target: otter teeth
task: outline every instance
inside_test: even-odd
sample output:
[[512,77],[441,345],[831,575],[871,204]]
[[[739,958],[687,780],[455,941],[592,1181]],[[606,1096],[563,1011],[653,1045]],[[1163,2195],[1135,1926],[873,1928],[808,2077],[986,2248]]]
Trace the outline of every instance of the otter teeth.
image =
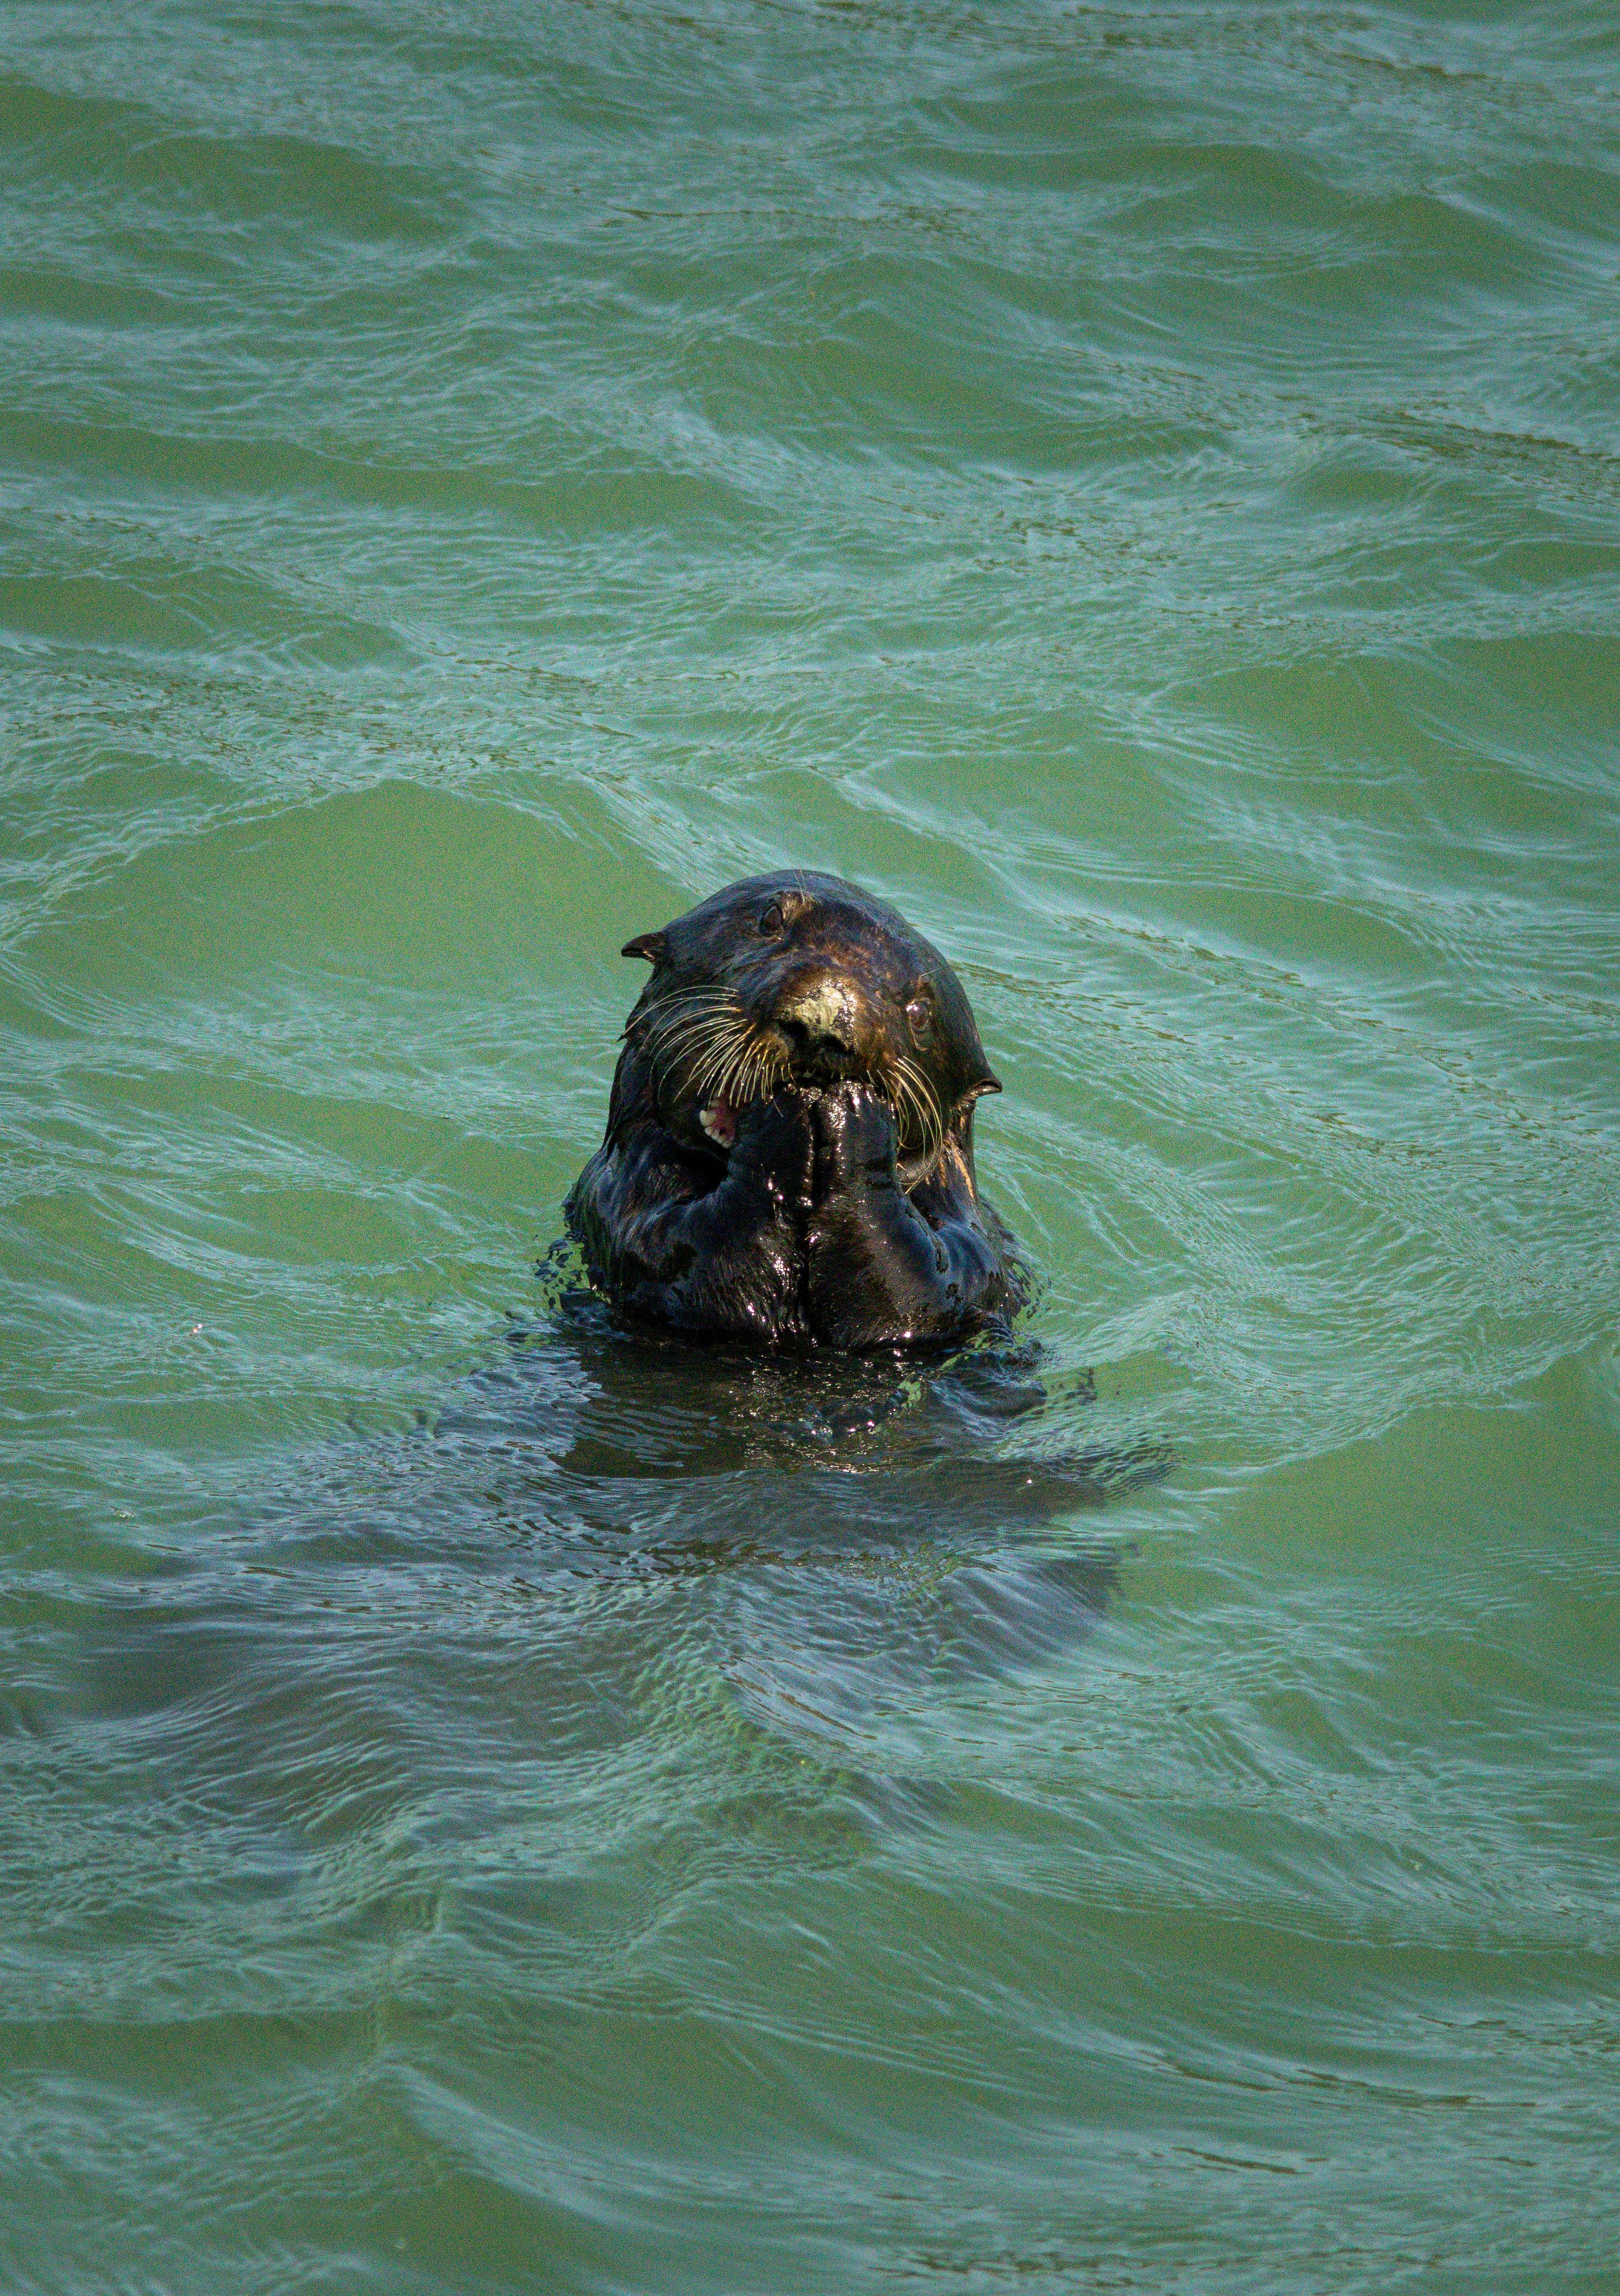
[[737,1128],[735,1116],[728,1103],[723,1098],[699,1111],[699,1120],[704,1132],[718,1144],[729,1150],[735,1139]]

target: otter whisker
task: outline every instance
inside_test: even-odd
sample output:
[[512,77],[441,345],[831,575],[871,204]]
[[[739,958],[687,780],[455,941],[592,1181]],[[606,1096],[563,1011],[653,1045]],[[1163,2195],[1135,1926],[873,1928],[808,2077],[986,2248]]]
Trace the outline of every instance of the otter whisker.
[[926,1086],[923,1092],[925,1119],[927,1129],[926,1152],[928,1159],[931,1163],[943,1153],[945,1136],[945,1123],[944,1111],[935,1093]]
[[647,1051],[661,1073],[683,1058],[701,1054],[710,1045],[729,1040],[737,1029],[748,1023],[728,991],[701,988],[683,992],[670,1001],[667,1006],[647,1017],[644,1038]]
[[926,1119],[919,1106],[916,1092],[910,1080],[903,1075],[897,1074],[893,1078],[895,1108],[903,1145],[914,1144],[919,1136],[925,1141],[927,1136]]
[[735,1047],[731,1058],[722,1074],[719,1094],[736,1104],[741,1097],[737,1089],[738,1081],[751,1054],[753,1045],[753,1031],[750,1027]]
[[733,1043],[717,1071],[708,1092],[705,1096],[716,1102],[731,1100],[730,1079],[741,1055],[742,1047]]
[[743,1098],[766,1097],[773,1086],[779,1071],[785,1070],[786,1064],[779,1050],[766,1037],[757,1036],[742,1080]]
[[920,1152],[930,1162],[944,1148],[944,1115],[930,1080],[905,1054],[896,1055],[890,1068],[898,1109],[902,1107],[914,1116],[920,1136]]
[[690,1073],[690,1088],[694,1097],[700,1101],[706,1099],[710,1083],[724,1062],[730,1048],[730,1036],[707,1045],[702,1049],[701,1056],[694,1064]]
[[679,1005],[669,1013],[659,1013],[646,1032],[662,1038],[681,1036],[692,1029],[712,1029],[731,1017],[724,1004],[693,1004],[693,1005]]
[[740,1015],[738,1020],[718,1033],[716,1041],[694,1075],[691,1088],[700,1101],[715,1088],[719,1078],[726,1072],[745,1038],[749,1025],[745,1018]]
[[727,1029],[729,1024],[717,1018],[708,1017],[686,1022],[677,1029],[659,1036],[657,1041],[659,1052],[676,1058],[683,1052],[694,1050],[715,1039],[718,1034]]
[[633,1013],[623,1033],[627,1037],[634,1031],[650,1037],[667,1035],[679,1023],[716,1015],[734,1005],[729,991],[702,987],[676,993],[653,1009]]
[[773,1036],[762,1030],[757,1032],[755,1052],[755,1062],[750,1088],[761,1097],[767,1097],[790,1076],[790,1065],[784,1049]]
[[653,1016],[652,1025],[661,1033],[683,1023],[716,1017],[728,1011],[728,1000],[693,997]]
[[737,1046],[737,1031],[728,1028],[725,1035],[716,1038],[691,1078],[691,1086],[697,1100],[708,1100],[721,1078],[721,1071]]
[[677,1048],[675,1053],[655,1064],[661,1082],[684,1070],[691,1090],[700,1093],[709,1077],[723,1062],[729,1049],[729,1036],[715,1037],[711,1035],[688,1046]]
[[733,992],[723,983],[698,982],[672,991],[657,1000],[661,1010],[674,1010],[686,1004],[706,1003],[715,1004],[735,1004]]
[[724,1051],[731,1041],[729,1033],[718,1034],[709,1031],[674,1046],[661,1045],[649,1048],[656,1074],[663,1080],[684,1067],[690,1072],[703,1069],[716,1053]]

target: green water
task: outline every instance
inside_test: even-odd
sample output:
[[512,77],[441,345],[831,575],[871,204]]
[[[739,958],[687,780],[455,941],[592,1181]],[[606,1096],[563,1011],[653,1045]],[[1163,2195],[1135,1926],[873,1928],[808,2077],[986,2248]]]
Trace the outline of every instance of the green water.
[[[121,10],[12,0],[0,17],[0,1031],[5,1542],[0,1628],[0,2285],[20,2292],[578,2292],[807,2296],[892,2289],[1586,2296],[1620,2288],[1616,1532],[1620,1515],[1620,30],[1598,5],[645,5],[214,1]],[[640,1349],[556,1308],[534,1271],[601,1127],[618,1028],[640,976],[617,947],[732,876],[784,862],[840,870],[890,897],[956,961],[1007,1091],[980,1112],[980,1177],[1043,1273],[1039,1406],[919,1483],[866,1479],[806,1385]],[[994,1466],[1152,1446],[1172,1470],[1094,1508],[996,1509]]]

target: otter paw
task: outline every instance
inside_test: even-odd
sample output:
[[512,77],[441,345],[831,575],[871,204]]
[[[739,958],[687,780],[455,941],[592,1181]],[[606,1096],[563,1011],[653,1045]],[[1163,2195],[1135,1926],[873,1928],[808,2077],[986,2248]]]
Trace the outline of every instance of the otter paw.
[[897,1140],[894,1114],[888,1103],[863,1084],[847,1082],[822,1091],[814,1106],[816,1159],[815,1177],[817,1194],[853,1185],[894,1180]]
[[731,1169],[770,1182],[790,1198],[808,1200],[814,1166],[815,1143],[810,1103],[802,1093],[782,1088],[769,1098],[751,1103],[740,1111],[730,1159]]

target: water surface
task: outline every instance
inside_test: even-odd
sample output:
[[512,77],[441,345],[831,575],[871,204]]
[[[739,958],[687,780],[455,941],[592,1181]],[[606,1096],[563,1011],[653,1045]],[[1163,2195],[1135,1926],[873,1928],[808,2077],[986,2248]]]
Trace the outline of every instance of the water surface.
[[[0,1597],[0,2263],[19,2291],[499,2292],[1141,2290],[1150,2296],[1609,2296],[1620,2235],[1616,1811],[1620,785],[1620,35],[1596,5],[848,5],[173,4],[122,12],[17,0],[0,21],[0,1026],[5,1547]],[[1044,1275],[1026,1365],[801,1374],[628,1341],[535,1273],[599,1127],[633,974],[617,947],[731,877],[784,863],[842,871],[893,899],[958,964],[1007,1092],[980,1112],[981,1177]]]

